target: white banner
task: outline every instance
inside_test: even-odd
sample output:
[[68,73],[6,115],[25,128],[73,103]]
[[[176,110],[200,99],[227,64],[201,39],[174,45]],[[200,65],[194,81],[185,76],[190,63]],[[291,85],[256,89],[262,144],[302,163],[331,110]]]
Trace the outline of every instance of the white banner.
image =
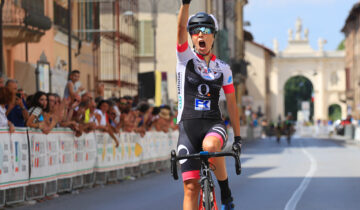
[[[56,174],[53,174],[53,177],[51,176],[52,174],[48,167],[48,156],[47,149],[48,145],[47,140],[47,135],[44,135],[41,130],[37,129],[29,129],[28,134],[29,134],[30,150],[31,165],[30,178],[30,184],[35,184],[42,183],[56,179]],[[50,134],[48,135],[52,135],[54,134]]]
[[28,185],[28,176],[27,141],[26,130],[22,129],[16,129],[16,132],[10,135],[7,128],[0,128],[0,182],[0,190],[2,190],[22,186]]
[[[114,140],[106,133],[98,131],[85,134],[79,137],[75,137],[72,130],[64,128],[54,129],[50,134],[46,135],[37,129],[28,129],[27,135],[27,128],[19,129],[13,134],[9,134],[8,129],[0,129],[0,190],[32,184],[44,183],[58,179],[67,178],[92,173],[95,171],[102,172],[111,171],[127,167],[139,166],[140,164],[164,160],[169,158],[171,149],[176,149],[177,140],[179,135],[177,131],[172,133],[154,132],[149,132],[143,137],[136,133],[126,133],[116,134],[119,141],[119,148],[115,147]],[[31,168],[29,168],[29,156],[30,160]]]
[[28,144],[27,133],[26,128],[16,128],[16,131],[10,135],[11,147],[11,156],[12,166],[11,175],[14,182],[18,186],[24,186],[28,185],[29,173]]

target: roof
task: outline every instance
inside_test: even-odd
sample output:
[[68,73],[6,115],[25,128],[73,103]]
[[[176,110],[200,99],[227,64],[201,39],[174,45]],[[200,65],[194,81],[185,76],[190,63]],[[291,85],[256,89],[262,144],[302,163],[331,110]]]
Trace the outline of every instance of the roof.
[[259,47],[264,49],[266,51],[272,56],[273,56],[277,55],[270,49],[265,46],[260,44],[253,41],[251,41],[249,42]]
[[345,29],[348,24],[356,19],[360,14],[360,3],[356,3],[352,8],[345,22],[345,24],[341,31],[345,33]]

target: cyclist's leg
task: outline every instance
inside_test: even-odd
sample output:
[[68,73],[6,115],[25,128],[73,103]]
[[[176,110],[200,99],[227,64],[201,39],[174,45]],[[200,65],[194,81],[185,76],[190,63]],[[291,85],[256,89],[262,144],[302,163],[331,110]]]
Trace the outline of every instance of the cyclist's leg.
[[[203,141],[203,149],[204,151],[213,152],[220,152],[222,148],[223,141],[217,137],[213,135],[207,135]],[[216,158],[211,158],[210,161],[214,165],[216,169],[214,172],[215,175],[218,180],[223,180],[227,179],[227,174],[225,161],[225,157],[218,157]]]
[[198,210],[198,199],[200,190],[200,186],[199,179],[191,179],[184,181],[184,192],[183,209],[186,210]]
[[[182,176],[184,183],[184,193],[183,210],[198,210],[198,200],[200,189],[199,178],[200,180],[200,170],[201,164],[200,160],[194,159],[187,160],[180,160],[179,162],[181,165]],[[202,125],[197,122],[188,121],[179,123],[179,134],[178,145],[177,149],[179,155],[192,154],[197,153],[201,151],[201,141],[195,141],[200,138],[197,136],[201,132],[191,132],[191,128],[195,125],[192,124],[197,124]]]
[[[213,152],[217,152],[221,151],[224,147],[226,143],[227,137],[226,129],[224,125],[222,124],[216,124],[209,130],[203,141],[203,149],[206,151]],[[215,168],[214,173],[218,181],[220,187],[221,193],[221,200],[222,204],[227,204],[232,202],[233,200],[231,196],[231,191],[229,187],[228,180],[227,169],[226,171],[225,157],[218,157],[210,160],[212,164],[214,164]]]

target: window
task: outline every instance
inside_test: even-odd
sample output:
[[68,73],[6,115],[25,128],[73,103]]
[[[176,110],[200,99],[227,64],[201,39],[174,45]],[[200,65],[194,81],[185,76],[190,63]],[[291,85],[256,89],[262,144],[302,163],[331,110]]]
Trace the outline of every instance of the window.
[[[79,5],[79,11],[78,13],[79,17],[79,21],[78,26],[79,30],[93,29],[95,28],[93,22],[93,3],[89,2],[80,2]],[[93,33],[83,32],[85,33],[80,33],[79,35],[81,39],[89,41],[92,41],[93,35]]]
[[144,21],[140,21],[138,25],[139,27],[139,41],[138,56],[143,56],[141,57],[150,56],[154,56],[154,38],[153,40],[154,34],[152,26],[152,21],[150,20],[146,20]]
[[59,3],[54,2],[54,24],[66,30],[67,30],[68,26],[68,9],[65,8],[58,4]]
[[[30,0],[32,1],[26,0],[21,0],[22,8],[24,8],[28,14],[29,13],[40,15],[44,15],[44,1],[42,0]],[[16,1],[15,3],[17,3]]]

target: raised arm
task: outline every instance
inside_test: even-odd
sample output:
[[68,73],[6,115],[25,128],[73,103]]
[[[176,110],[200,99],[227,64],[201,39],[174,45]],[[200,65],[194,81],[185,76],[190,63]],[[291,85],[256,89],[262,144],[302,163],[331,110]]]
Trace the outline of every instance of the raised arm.
[[177,44],[180,45],[181,45],[188,41],[187,28],[187,23],[189,16],[189,8],[191,0],[183,0],[183,4],[180,8],[178,19],[178,25],[177,40]]

